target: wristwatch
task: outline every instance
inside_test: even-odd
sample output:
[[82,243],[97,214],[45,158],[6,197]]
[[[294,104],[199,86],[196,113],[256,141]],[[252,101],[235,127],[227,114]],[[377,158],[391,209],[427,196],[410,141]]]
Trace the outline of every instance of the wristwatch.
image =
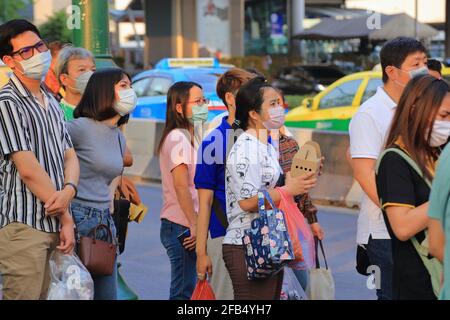
[[77,187],[74,183],[68,182],[64,184],[64,188],[67,186],[71,186],[75,191],[74,199],[77,195],[78,191]]

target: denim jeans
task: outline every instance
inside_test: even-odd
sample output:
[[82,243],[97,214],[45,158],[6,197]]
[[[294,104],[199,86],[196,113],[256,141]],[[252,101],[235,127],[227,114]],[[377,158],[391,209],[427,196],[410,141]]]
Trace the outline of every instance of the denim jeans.
[[196,255],[195,250],[191,251],[186,250],[181,244],[177,237],[188,228],[177,224],[162,218],[161,222],[160,239],[167,252],[171,266],[171,271],[170,300],[190,300],[196,284]]
[[393,295],[392,288],[393,259],[392,256],[392,243],[390,239],[373,239],[370,235],[369,241],[367,245],[367,253],[371,265],[378,266],[380,269],[381,274],[380,289],[377,289],[377,294],[378,300],[392,300]]
[[[71,207],[72,214],[76,225],[78,235],[84,237],[88,236],[91,230],[100,224],[104,224],[108,226],[112,232],[113,240],[116,244],[116,230],[113,219],[110,213],[109,209],[101,210],[73,203]],[[94,300],[117,300],[117,256],[116,258],[116,264],[112,275],[106,276],[100,276],[92,275],[94,283]],[[97,232],[96,239],[107,241],[108,237],[106,230],[102,229]]]

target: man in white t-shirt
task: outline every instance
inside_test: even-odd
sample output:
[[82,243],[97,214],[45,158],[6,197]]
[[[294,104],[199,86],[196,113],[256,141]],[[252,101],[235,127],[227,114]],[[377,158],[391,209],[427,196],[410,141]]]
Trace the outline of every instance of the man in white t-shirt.
[[392,296],[392,248],[389,234],[380,208],[375,179],[375,167],[377,159],[383,149],[398,102],[406,85],[410,79],[420,74],[428,73],[426,50],[422,43],[412,38],[400,37],[387,42],[383,47],[380,53],[380,57],[383,75],[383,86],[379,87],[375,95],[363,103],[351,121],[349,129],[350,139],[350,154],[354,177],[359,183],[364,191],[358,223],[357,232],[357,244],[366,247],[370,263],[380,268],[381,288],[377,288],[377,295],[379,300],[390,300]]

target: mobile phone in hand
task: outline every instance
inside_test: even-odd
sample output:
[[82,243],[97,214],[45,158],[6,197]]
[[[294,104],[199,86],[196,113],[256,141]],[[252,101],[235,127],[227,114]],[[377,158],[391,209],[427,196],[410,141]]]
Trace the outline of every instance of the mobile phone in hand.
[[183,247],[184,241],[185,239],[190,237],[191,236],[190,229],[186,229],[184,232],[177,236],[177,238],[180,242]]

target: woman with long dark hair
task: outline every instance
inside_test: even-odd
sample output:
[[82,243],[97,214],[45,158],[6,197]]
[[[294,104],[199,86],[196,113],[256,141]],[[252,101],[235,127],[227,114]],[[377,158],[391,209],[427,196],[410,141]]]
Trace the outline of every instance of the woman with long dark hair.
[[418,253],[418,244],[422,244],[426,237],[428,201],[430,193],[429,183],[433,180],[436,163],[441,151],[441,145],[446,143],[450,133],[450,102],[449,85],[444,81],[428,75],[416,77],[410,81],[400,99],[386,143],[387,150],[383,153],[378,166],[376,178],[378,191],[385,221],[392,239],[393,259],[394,264],[393,273],[393,299],[436,299],[436,289],[433,282],[440,282],[428,270],[423,259]]
[[[266,189],[277,206],[281,198],[279,193],[275,188],[279,183],[282,172],[275,149],[268,141],[269,130],[278,130],[283,124],[278,115],[284,112],[278,92],[261,76],[250,80],[239,89],[236,98],[236,119],[240,124],[240,128],[244,131],[239,137],[231,149],[226,164],[225,183],[228,226],[223,244],[223,257],[232,281],[235,300],[279,300],[281,292],[283,276],[282,271],[271,277],[251,280],[247,278],[247,267],[243,239],[245,230],[251,228],[251,222],[259,216],[257,192],[262,189]],[[288,172],[283,189],[292,196],[304,194],[317,184],[313,173],[293,178]]]
[[[88,236],[92,229],[101,224],[107,225],[110,229],[114,240],[116,237],[116,230],[110,209],[112,198],[110,191],[110,186],[113,180],[122,173],[125,161],[126,145],[125,137],[118,127],[127,123],[130,114],[136,106],[137,98],[131,86],[130,76],[118,68],[111,68],[97,71],[91,76],[82,99],[74,111],[74,120],[67,123],[68,130],[80,163],[80,178],[77,194],[71,205],[72,212],[79,236]],[[92,275],[94,282],[94,300],[117,300],[117,267],[116,265],[112,275],[106,276]],[[108,240],[107,232],[99,232],[96,237],[103,240]]]
[[198,210],[198,198],[194,183],[197,148],[194,136],[194,127],[206,121],[208,113],[208,100],[204,98],[202,87],[194,82],[177,82],[168,90],[167,98],[166,123],[158,149],[162,181],[163,203],[161,214],[161,241],[167,252],[171,265],[170,300],[190,300],[196,281],[196,256],[195,252],[196,240],[196,221]]

